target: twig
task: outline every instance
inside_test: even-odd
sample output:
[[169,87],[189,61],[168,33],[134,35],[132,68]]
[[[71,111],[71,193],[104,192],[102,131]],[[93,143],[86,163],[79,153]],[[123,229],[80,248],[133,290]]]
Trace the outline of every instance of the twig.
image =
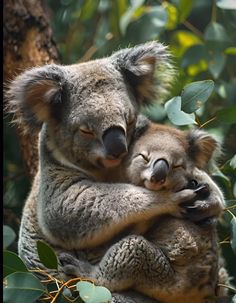
[[202,32],[199,31],[196,27],[192,25],[189,21],[186,20],[182,22],[184,26],[194,33],[197,37],[198,36],[202,41],[204,37],[202,33]]
[[218,284],[218,286],[224,287],[229,289],[235,292],[236,294],[236,289],[235,288],[228,285],[222,284]]
[[215,0],[213,0],[212,12],[211,17],[211,22],[216,22],[217,16],[217,9],[216,5]]
[[230,241],[222,241],[218,244],[230,244]]
[[229,206],[223,210],[225,210],[225,211],[236,208],[236,203],[235,205]]
[[206,126],[208,124],[216,119],[216,116],[212,118],[201,125],[200,128],[202,128]]

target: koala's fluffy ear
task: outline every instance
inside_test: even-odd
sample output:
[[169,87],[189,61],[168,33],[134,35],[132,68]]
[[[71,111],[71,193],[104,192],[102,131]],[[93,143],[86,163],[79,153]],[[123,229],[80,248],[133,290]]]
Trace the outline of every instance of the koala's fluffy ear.
[[187,135],[187,139],[189,144],[188,153],[190,157],[195,163],[198,168],[202,169],[206,169],[211,162],[213,161],[216,154],[220,152],[220,145],[211,135],[204,131],[200,130],[192,130],[194,131],[190,131]]
[[33,129],[41,127],[43,122],[54,122],[58,119],[62,101],[63,85],[63,73],[59,66],[51,64],[46,66],[34,68],[26,71],[18,76],[9,86],[9,88],[6,93],[7,101],[8,101],[7,108],[8,112],[15,114],[16,118],[14,122],[25,125],[25,131],[32,131]]
[[160,43],[153,41],[130,48],[123,49],[113,54],[111,57],[113,63],[124,75],[126,79],[133,89],[138,102],[143,105],[149,105],[157,98],[163,97],[170,85],[174,75],[174,69],[171,63],[170,55],[165,46]]

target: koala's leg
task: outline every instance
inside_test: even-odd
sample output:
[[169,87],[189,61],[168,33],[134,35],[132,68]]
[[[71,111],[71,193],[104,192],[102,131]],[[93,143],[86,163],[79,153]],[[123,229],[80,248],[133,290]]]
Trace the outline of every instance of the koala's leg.
[[126,291],[128,292],[117,293],[113,293],[112,295],[112,299],[111,303],[155,303],[159,302],[155,300],[147,297],[137,292],[133,291]]
[[155,285],[162,284],[168,281],[174,276],[174,272],[170,265],[168,258],[167,258],[159,247],[154,245],[141,236],[132,235],[126,237],[112,246],[106,253],[98,265],[92,265],[86,262],[76,259],[65,253],[60,255],[60,259],[64,266],[64,271],[67,275],[82,276],[94,280],[97,284],[102,285],[113,291],[118,291],[125,290],[129,288],[134,288],[141,283],[143,285]]

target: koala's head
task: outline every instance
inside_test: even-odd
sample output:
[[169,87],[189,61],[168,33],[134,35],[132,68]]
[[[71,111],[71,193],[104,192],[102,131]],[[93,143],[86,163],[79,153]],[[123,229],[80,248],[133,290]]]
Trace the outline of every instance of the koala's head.
[[185,132],[168,126],[152,123],[140,115],[137,125],[136,132],[129,157],[127,161],[127,176],[130,182],[140,185],[152,190],[169,189],[167,190],[177,191],[186,187],[193,188],[197,185],[197,181],[193,179],[195,169],[202,170],[207,170],[209,163],[213,158],[213,154],[219,149],[219,144],[211,135],[201,130],[196,130]]
[[135,126],[137,114],[141,106],[150,103],[164,92],[169,85],[173,70],[169,60],[169,55],[164,46],[156,42],[152,42],[134,47],[121,50],[106,58],[68,66],[54,65],[54,64],[31,69],[18,76],[11,84],[8,95],[11,111],[17,113],[18,122],[28,126],[27,130],[31,132],[36,128],[40,129],[43,123],[43,129],[48,134],[43,139],[51,150],[56,149],[68,161],[74,165],[90,166],[94,168],[111,167],[118,165],[126,153]]

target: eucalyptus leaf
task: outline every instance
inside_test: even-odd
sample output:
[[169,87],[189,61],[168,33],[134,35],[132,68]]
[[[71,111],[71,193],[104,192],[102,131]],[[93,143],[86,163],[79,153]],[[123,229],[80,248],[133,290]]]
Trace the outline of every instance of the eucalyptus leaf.
[[16,235],[14,231],[10,226],[6,225],[4,225],[3,228],[3,247],[4,249],[11,245],[14,241],[16,237]]
[[28,272],[27,268],[23,261],[21,259],[16,253],[9,251],[5,250],[7,251],[3,251],[3,276],[5,277],[15,272]]
[[236,153],[230,161],[230,166],[234,169],[236,169]]
[[232,299],[231,303],[236,303],[236,295],[234,295]]
[[153,6],[138,19],[132,22],[129,26],[127,30],[127,37],[125,37],[134,43],[142,43],[150,40],[154,40],[164,31],[165,27],[166,24],[168,20],[168,16],[166,10],[161,6]]
[[99,4],[99,0],[87,0],[83,3],[85,4],[82,6],[80,18],[81,20],[85,21],[91,18],[94,13],[95,13],[97,9]]
[[129,24],[131,22],[136,10],[141,6],[143,5],[144,1],[145,0],[137,0],[132,2],[130,8],[121,16],[120,21],[120,28],[122,35],[124,35]]
[[214,78],[217,79],[224,68],[226,63],[226,56],[220,51],[214,51],[216,52],[212,52],[209,62],[209,70]]
[[234,0],[217,0],[216,3],[217,6],[222,9],[232,10],[236,10],[236,1]]
[[193,46],[187,49],[182,58],[181,67],[185,68],[189,66],[190,65],[196,64],[201,60],[206,60],[208,59],[208,55],[204,45],[200,44],[196,44],[198,45],[193,45]]
[[230,39],[225,29],[221,24],[214,22],[213,22],[208,25],[204,34],[205,40],[208,41],[225,42],[229,42],[230,40]]
[[180,22],[182,22],[187,18],[191,11],[193,4],[193,0],[180,0],[179,3],[179,18]]
[[231,221],[230,223],[231,229],[231,239],[230,241],[233,252],[236,254],[236,217],[234,216]]
[[168,20],[166,24],[166,29],[171,30],[175,29],[177,25],[178,21],[178,12],[176,7],[170,3],[169,2],[165,2],[164,7],[168,15]]
[[199,109],[208,99],[213,91],[214,87],[214,82],[211,80],[207,80],[203,81],[199,81],[191,83],[185,86],[182,92],[181,97],[182,98],[181,109],[187,113],[192,113]]
[[112,296],[110,292],[107,288],[100,286],[96,286],[92,283],[84,281],[81,281],[76,284],[76,288],[79,292],[80,296],[84,301],[86,303],[105,303],[109,302],[112,298]]
[[37,247],[38,255],[40,260],[44,266],[50,269],[57,269],[58,267],[58,260],[56,255],[52,248],[49,245],[42,241],[37,241]]
[[225,49],[224,53],[228,55],[236,55],[236,47],[230,47],[226,49]]
[[168,117],[171,122],[176,125],[183,125],[196,124],[195,118],[194,114],[188,114],[182,111],[181,110],[181,98],[182,97],[179,96],[175,97],[165,103],[165,109]]
[[40,280],[31,273],[29,273],[15,272],[5,278],[6,287],[4,288],[3,295],[3,302],[6,303],[32,303],[36,301],[45,291],[45,287],[41,284]]

